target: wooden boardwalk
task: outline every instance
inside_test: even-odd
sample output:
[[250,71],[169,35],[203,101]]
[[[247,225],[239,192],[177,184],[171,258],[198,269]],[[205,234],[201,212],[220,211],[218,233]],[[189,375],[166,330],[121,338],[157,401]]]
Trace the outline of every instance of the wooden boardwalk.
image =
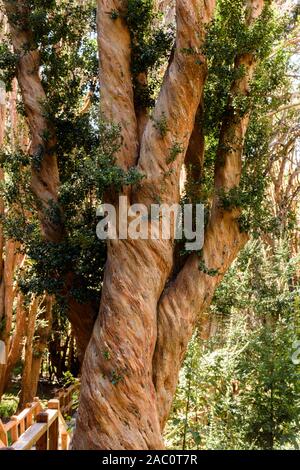
[[79,391],[79,384],[75,384],[58,392],[57,398],[48,401],[46,409],[43,408],[39,398],[35,398],[33,402],[27,405],[25,409],[17,415],[12,417],[9,422],[4,424],[0,421],[0,449],[21,450],[67,450],[70,442],[70,437],[64,417],[69,415],[72,411],[75,404],[73,395]]

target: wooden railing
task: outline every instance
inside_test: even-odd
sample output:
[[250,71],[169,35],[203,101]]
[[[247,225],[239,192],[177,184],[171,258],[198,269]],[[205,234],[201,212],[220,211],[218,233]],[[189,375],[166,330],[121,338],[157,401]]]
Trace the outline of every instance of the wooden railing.
[[12,450],[58,450],[67,450],[69,443],[69,437],[66,424],[60,410],[60,404],[58,399],[53,399],[48,402],[47,409],[43,410],[40,403],[37,399],[18,415],[12,417],[8,423],[4,424],[0,421],[0,448],[4,448]]
[[43,408],[39,398],[35,398],[33,402],[27,405],[25,409],[17,415],[11,417],[10,421],[4,424],[0,421],[0,448],[8,448],[14,450],[28,450],[32,449],[39,450],[57,450],[55,449],[67,450],[70,439],[64,417],[69,416],[76,404],[75,396],[79,391],[79,381],[67,387],[58,391],[55,399],[49,401],[46,409]]
[[0,419],[0,447],[1,445],[1,440],[3,445],[7,446],[9,442],[13,443],[17,441],[22,434],[36,421],[36,417],[42,410],[42,406],[38,398],[34,398],[33,403],[27,405],[25,409],[18,415],[15,415],[11,417],[9,422],[3,425]]
[[78,381],[67,388],[62,389],[56,394],[56,398],[59,400],[61,413],[64,416],[69,416],[73,408],[76,403],[76,400],[74,400],[74,396],[79,392],[80,385]]

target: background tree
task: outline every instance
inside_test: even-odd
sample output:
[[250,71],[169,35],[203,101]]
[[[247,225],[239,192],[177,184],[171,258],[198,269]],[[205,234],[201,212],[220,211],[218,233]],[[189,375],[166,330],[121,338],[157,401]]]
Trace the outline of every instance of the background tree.
[[271,254],[271,248],[255,240],[247,246],[227,275],[211,306],[211,315],[216,317],[217,330],[209,340],[203,341],[200,329],[192,342],[183,368],[171,418],[166,431],[166,441],[171,448],[202,449],[299,449],[298,419],[299,413],[299,367],[297,363],[298,353],[296,348],[299,332],[299,286],[293,282],[299,256],[291,258],[286,242],[277,245]]

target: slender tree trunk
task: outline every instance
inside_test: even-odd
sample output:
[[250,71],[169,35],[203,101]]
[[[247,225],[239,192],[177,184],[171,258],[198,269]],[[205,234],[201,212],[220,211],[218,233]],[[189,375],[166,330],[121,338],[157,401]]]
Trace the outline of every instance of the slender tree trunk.
[[47,296],[42,301],[36,297],[33,301],[29,313],[27,336],[25,351],[25,360],[19,406],[19,409],[23,409],[26,405],[28,403],[32,402],[34,397],[36,396],[43,354],[46,349],[52,325],[52,298]]
[[33,344],[38,307],[39,301],[37,297],[34,297],[29,308],[28,312],[27,327],[26,334],[25,355],[23,371],[22,378],[22,384],[19,405],[19,409],[22,409],[30,400],[26,399],[31,395],[31,378],[32,368],[33,348]]
[[[4,342],[6,351],[6,364],[0,366],[0,396],[3,394],[10,378],[10,373],[13,367],[19,358],[21,353],[21,347],[23,339],[25,319],[22,301],[23,297],[19,294],[18,307],[14,317],[13,306],[14,300],[17,295],[16,289],[14,285],[14,281],[15,267],[21,265],[24,257],[17,252],[19,244],[11,240],[6,241],[4,250],[5,256],[3,263],[3,273],[0,288],[1,295],[0,314],[1,321],[0,340]],[[12,328],[14,324],[14,333],[12,336]]]
[[13,369],[17,362],[21,357],[23,346],[23,342],[25,333],[26,319],[26,314],[23,300],[23,294],[18,295],[16,310],[16,315],[14,328],[14,332],[10,340],[8,349],[7,362],[5,366],[2,371],[0,381],[0,398],[5,391],[8,385],[11,378],[11,374]]
[[[19,245],[12,240],[5,240],[3,232],[3,228],[1,223],[0,230],[0,340],[4,342],[6,351],[6,364],[0,364],[0,399],[8,385],[13,368],[21,355],[25,325],[25,314],[23,304],[23,296],[17,292],[14,286],[14,275],[16,265],[22,264],[23,256],[17,253]],[[7,110],[7,103],[8,97],[6,96],[5,89],[1,88],[0,117],[0,150],[4,143],[6,128],[6,116],[8,112],[12,115],[15,111],[16,107],[16,81],[14,80],[12,86],[12,91],[9,95],[9,107]],[[4,216],[5,210],[3,198],[0,198],[0,215]],[[5,19],[0,11],[0,22],[4,21],[3,31],[6,32],[7,26]],[[13,301],[18,296],[15,319],[13,313]],[[16,128],[16,120],[11,119],[11,129],[13,134]],[[0,181],[4,181],[4,171],[0,167]],[[14,332],[11,331],[14,322]]]
[[[39,218],[44,238],[50,242],[59,243],[63,241],[66,234],[62,209],[58,203],[59,177],[57,158],[54,150],[57,142],[55,133],[51,122],[45,117],[44,106],[47,100],[40,76],[40,52],[33,47],[33,35],[28,26],[30,9],[24,2],[18,0],[14,2],[3,1],[10,29],[11,38],[14,51],[19,57],[17,68],[17,78],[26,114],[27,123],[29,128],[31,137],[29,151],[33,161],[31,171],[31,190],[39,202]],[[67,314],[70,321],[73,325],[77,343],[79,358],[82,362],[87,345],[91,335],[98,309],[91,303],[84,305],[80,304],[72,297],[66,294],[67,304]],[[74,279],[74,273],[70,272],[65,280],[66,290],[69,291],[70,284]],[[40,166],[35,165],[34,159],[40,155]],[[53,211],[53,206],[57,209],[55,218],[49,216]]]

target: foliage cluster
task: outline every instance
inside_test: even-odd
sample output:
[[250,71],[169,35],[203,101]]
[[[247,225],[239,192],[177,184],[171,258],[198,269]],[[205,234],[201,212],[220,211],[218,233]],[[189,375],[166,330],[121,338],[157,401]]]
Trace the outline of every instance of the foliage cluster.
[[293,357],[299,337],[300,305],[300,292],[294,276],[299,258],[291,257],[285,243],[279,243],[274,253],[270,253],[261,243],[252,242],[241,254],[216,293],[210,312],[215,318],[218,328],[216,335],[209,340],[203,341],[199,332],[194,337],[187,355],[166,435],[170,447],[192,449],[298,449],[300,444],[299,427],[300,395],[299,367]]
[[[218,155],[220,131],[232,111],[237,116],[251,113],[243,154],[243,171],[240,185],[227,193],[220,193],[220,203],[226,211],[239,206],[243,211],[239,221],[242,231],[251,231],[258,234],[263,226],[265,231],[273,231],[279,223],[273,217],[271,209],[267,204],[266,192],[268,185],[268,167],[270,160],[269,145],[273,136],[268,114],[289,102],[291,96],[285,92],[290,85],[288,74],[290,67],[290,53],[281,49],[280,45],[299,21],[297,15],[281,17],[268,1],[259,20],[249,27],[247,23],[247,12],[244,1],[232,2],[228,0],[223,0],[218,3],[216,16],[209,28],[205,48],[205,52],[208,62],[208,77],[205,89],[204,104],[204,112],[200,119],[205,132],[206,147],[204,169],[200,180],[201,188],[200,199],[209,207],[213,191],[215,162]],[[233,80],[244,75],[243,67],[235,68],[236,58],[250,52],[259,59],[259,65],[247,96],[240,96],[232,93],[231,87]]]
[[[148,108],[153,106],[159,85],[161,82],[162,74],[160,71],[161,67],[166,61],[169,55],[174,42],[174,29],[172,25],[163,25],[162,16],[156,9],[154,0],[129,0],[126,15],[126,20],[130,31],[132,48],[132,68],[135,102],[137,107]],[[139,78],[142,73],[147,77],[146,81]]]
[[[141,177],[133,169],[126,173],[115,165],[115,155],[122,145],[119,126],[100,122],[98,112],[99,92],[97,83],[98,65],[97,48],[95,36],[95,2],[87,2],[80,6],[78,2],[52,1],[48,2],[28,2],[29,15],[14,20],[18,28],[26,28],[26,20],[33,30],[31,47],[39,49],[41,60],[41,79],[48,100],[43,104],[45,116],[51,124],[56,140],[54,151],[57,157],[60,177],[59,204],[63,211],[66,236],[62,243],[51,243],[43,239],[37,217],[38,203],[33,196],[30,187],[30,168],[32,164],[38,169],[38,156],[29,157],[22,147],[12,147],[9,141],[1,154],[2,165],[5,171],[5,180],[2,191],[8,210],[3,221],[6,235],[20,241],[27,256],[27,262],[20,276],[19,283],[24,292],[41,294],[45,291],[56,296],[63,301],[66,277],[70,271],[74,273],[74,281],[68,293],[81,303],[91,299],[96,302],[100,295],[101,283],[106,254],[105,244],[96,238],[96,209],[106,191],[119,191],[123,185],[137,184]],[[55,222],[60,210],[54,204],[48,209],[47,216]],[[46,141],[49,136],[42,136]]]

